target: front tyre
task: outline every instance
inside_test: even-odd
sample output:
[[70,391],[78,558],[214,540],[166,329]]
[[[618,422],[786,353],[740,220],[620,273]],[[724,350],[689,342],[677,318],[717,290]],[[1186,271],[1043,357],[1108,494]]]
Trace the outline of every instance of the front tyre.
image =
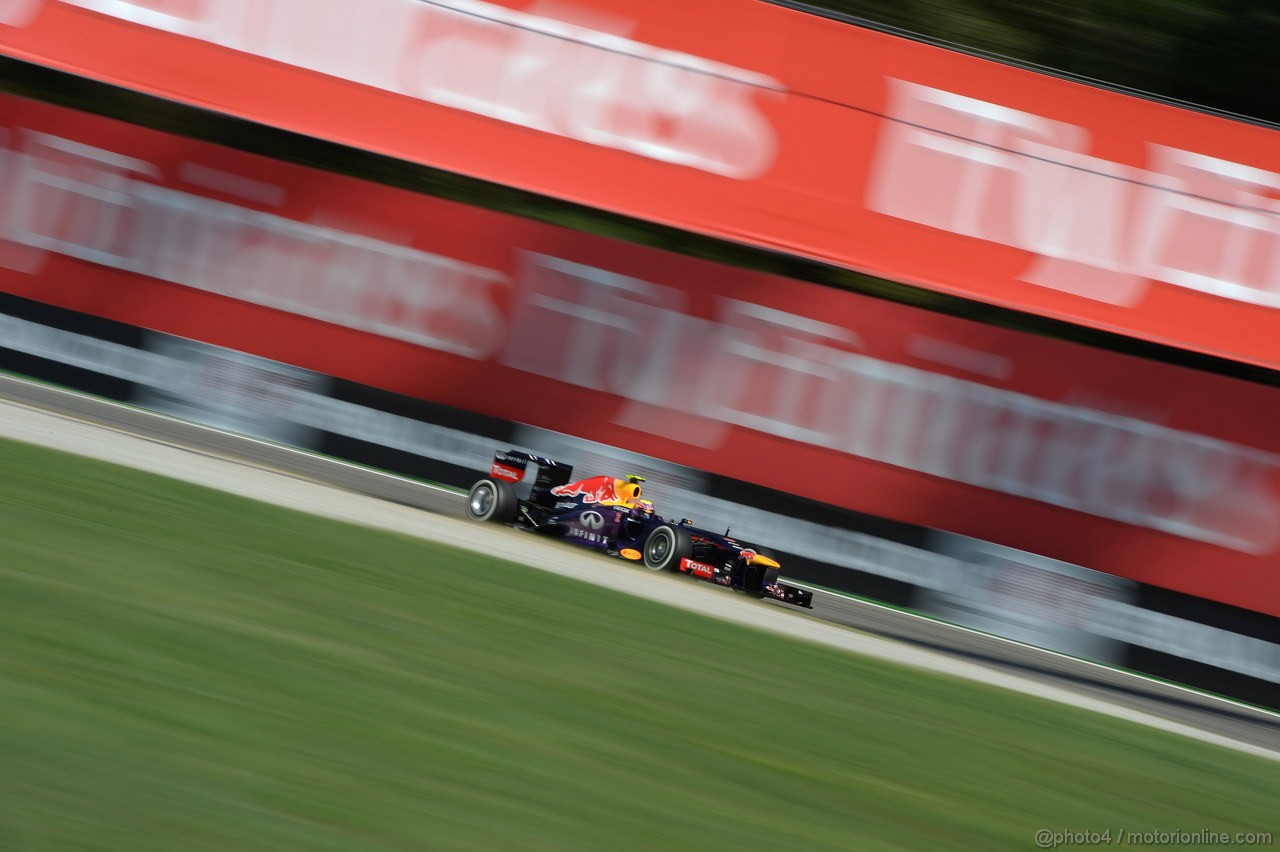
[[692,538],[686,529],[670,525],[662,525],[653,529],[646,540],[643,552],[643,560],[645,567],[652,571],[677,571],[683,559],[692,557],[693,548]]
[[479,522],[511,523],[516,520],[519,504],[514,486],[508,482],[487,478],[478,481],[472,486],[468,494],[465,510],[468,517]]

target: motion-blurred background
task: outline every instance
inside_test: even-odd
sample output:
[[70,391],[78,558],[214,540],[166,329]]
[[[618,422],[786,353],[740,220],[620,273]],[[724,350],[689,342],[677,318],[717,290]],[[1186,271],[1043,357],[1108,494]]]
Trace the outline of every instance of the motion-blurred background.
[[1280,150],[1274,125],[1276,12],[1251,3],[838,2],[812,7],[741,0],[438,0],[219,0],[9,0],[0,4],[0,368],[242,433],[450,485],[469,485],[497,448],[518,446],[565,458],[585,474],[628,470],[647,474],[660,510],[745,529],[777,545],[791,577],[1274,707],[1280,694],[1280,517],[1276,309],[1280,304]]

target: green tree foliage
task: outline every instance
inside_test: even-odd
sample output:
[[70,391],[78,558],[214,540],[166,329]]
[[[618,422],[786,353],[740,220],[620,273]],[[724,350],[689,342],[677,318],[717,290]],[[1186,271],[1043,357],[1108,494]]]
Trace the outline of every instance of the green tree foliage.
[[1015,0],[809,0],[815,6],[967,48],[1132,89],[1266,121],[1280,122],[1280,105],[1274,94],[1280,81],[1280,64],[1275,57],[1275,46],[1280,43],[1280,4],[1258,0]]

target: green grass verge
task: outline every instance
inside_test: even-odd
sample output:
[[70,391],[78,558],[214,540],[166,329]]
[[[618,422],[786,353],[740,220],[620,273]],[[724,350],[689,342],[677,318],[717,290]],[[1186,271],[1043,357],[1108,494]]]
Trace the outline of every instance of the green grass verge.
[[[1043,701],[786,640],[473,554],[286,511],[150,475],[8,442],[0,446],[0,849],[227,850],[1030,848],[1036,829],[1276,829],[1280,771],[1276,764]],[[602,559],[600,571],[634,570]]]

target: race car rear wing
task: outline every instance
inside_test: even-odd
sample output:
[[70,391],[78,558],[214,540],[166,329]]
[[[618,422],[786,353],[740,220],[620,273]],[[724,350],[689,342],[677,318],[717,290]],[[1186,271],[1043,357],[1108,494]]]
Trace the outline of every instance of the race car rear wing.
[[536,466],[537,475],[529,498],[534,502],[550,506],[555,500],[550,493],[551,489],[569,483],[573,469],[571,465],[523,451],[509,450],[496,452],[489,474],[492,478],[509,482],[514,484],[523,480],[528,464],[532,463]]

